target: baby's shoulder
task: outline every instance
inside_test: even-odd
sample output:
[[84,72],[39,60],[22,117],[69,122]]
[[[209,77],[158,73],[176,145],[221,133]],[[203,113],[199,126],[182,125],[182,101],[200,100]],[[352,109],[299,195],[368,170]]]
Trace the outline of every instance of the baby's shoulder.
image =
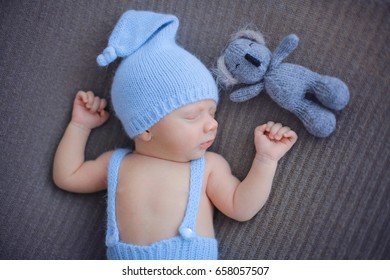
[[212,161],[225,159],[219,154],[214,152],[208,151],[206,151],[205,156],[206,161]]
[[133,153],[131,154],[127,154],[123,159],[120,166],[119,179],[126,185],[138,185],[148,180],[152,180],[153,178],[157,178],[163,168],[156,164],[154,160]]
[[223,166],[229,166],[229,165],[226,159],[221,155],[214,152],[209,152],[208,150],[205,154],[206,166],[211,169],[219,168]]
[[154,162],[153,158],[152,158],[137,154],[138,153],[128,153],[123,159],[123,165],[124,165],[131,168],[144,168],[144,166],[152,165],[155,163]]

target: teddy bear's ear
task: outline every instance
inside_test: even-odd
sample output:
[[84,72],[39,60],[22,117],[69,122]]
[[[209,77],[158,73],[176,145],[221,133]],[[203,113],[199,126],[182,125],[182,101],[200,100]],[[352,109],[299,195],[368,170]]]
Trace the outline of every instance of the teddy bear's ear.
[[212,69],[212,71],[216,77],[217,83],[223,87],[225,88],[229,88],[237,84],[238,84],[238,80],[233,77],[233,76],[228,69],[225,63],[225,56],[223,55],[218,58],[217,64],[217,68]]
[[240,30],[231,36],[230,41],[231,42],[241,38],[245,38],[256,42],[261,44],[265,45],[265,41],[263,36],[261,32],[252,30],[250,29],[242,29]]

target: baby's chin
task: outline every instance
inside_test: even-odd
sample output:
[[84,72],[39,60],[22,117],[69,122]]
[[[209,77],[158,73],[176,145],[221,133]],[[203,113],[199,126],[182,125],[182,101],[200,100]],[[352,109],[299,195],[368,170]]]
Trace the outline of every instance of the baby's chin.
[[185,163],[191,162],[191,161],[199,159],[205,155],[207,150],[205,149],[199,148],[198,150],[193,152],[193,153],[186,155],[180,155],[175,156],[175,155],[163,157],[160,159],[163,159],[176,162]]

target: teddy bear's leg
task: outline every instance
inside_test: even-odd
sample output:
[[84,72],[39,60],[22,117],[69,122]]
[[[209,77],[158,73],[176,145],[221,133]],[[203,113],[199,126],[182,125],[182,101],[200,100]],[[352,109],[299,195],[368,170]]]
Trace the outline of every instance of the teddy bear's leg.
[[297,107],[291,111],[301,120],[308,132],[317,137],[321,137],[321,138],[329,136],[336,128],[336,119],[334,114],[325,108],[309,100],[304,100],[297,104]]
[[326,76],[321,76],[316,81],[313,86],[312,90],[318,100],[325,106],[330,109],[336,110],[340,110],[344,108],[347,104],[349,100],[349,91],[347,85],[341,80],[334,77]]

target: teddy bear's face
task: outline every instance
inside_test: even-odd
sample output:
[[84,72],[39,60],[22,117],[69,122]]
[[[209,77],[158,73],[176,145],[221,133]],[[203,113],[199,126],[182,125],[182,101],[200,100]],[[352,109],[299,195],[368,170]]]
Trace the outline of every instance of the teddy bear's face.
[[228,69],[235,79],[236,78],[240,83],[252,84],[256,83],[262,80],[266,72],[271,59],[271,53],[268,48],[261,44],[245,38],[241,38],[233,41],[229,45],[225,51],[225,63]]

